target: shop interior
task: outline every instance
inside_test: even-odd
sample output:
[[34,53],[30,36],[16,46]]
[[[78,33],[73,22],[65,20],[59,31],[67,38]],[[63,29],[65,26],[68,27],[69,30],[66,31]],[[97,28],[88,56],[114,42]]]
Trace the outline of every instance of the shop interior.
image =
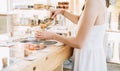
[[[71,53],[72,49],[64,49],[52,48],[51,45],[55,47],[59,47],[64,44],[63,43],[51,40],[49,41],[42,41],[36,40],[34,39],[35,33],[35,31],[40,30],[48,30],[54,32],[63,36],[68,37],[75,36],[75,30],[77,26],[63,16],[62,15],[58,15],[55,19],[51,19],[50,17],[51,11],[53,11],[57,9],[64,9],[74,14],[79,15],[81,14],[83,5],[85,1],[83,0],[1,0],[0,5],[0,54],[0,70],[3,71],[39,71],[40,66],[44,65],[43,66],[43,69],[47,69],[42,71],[44,71],[49,70],[51,67],[51,70],[56,71],[72,71],[72,57]],[[108,71],[120,71],[120,0],[112,0],[111,3],[110,7],[107,9],[106,20],[107,29],[106,30],[105,42],[106,58],[108,69]],[[56,58],[57,59],[55,60],[59,59],[57,64],[49,65],[52,64],[52,59],[55,59],[54,56],[58,56],[54,54],[57,54],[61,57]],[[61,51],[67,52],[70,54],[62,54],[66,56],[66,58],[59,58],[62,57]],[[37,65],[37,60],[41,62],[41,65],[39,66],[39,62]],[[34,46],[39,46],[38,45],[42,48],[37,48]],[[59,66],[63,68],[60,68],[55,66]],[[63,70],[58,70],[55,68],[61,69]],[[30,41],[32,43],[26,43]],[[48,50],[47,47],[51,47]],[[56,51],[54,50],[60,50],[58,51],[54,52]],[[39,54],[39,58],[37,57]],[[28,65],[33,64],[30,66]],[[45,64],[46,67],[44,67]]]

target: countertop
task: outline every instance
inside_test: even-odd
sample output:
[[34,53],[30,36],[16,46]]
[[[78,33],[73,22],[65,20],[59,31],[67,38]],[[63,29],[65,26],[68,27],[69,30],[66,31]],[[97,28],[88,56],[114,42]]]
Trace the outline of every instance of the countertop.
[[63,71],[62,65],[64,62],[64,61],[68,59],[72,56],[73,52],[73,48],[70,47],[65,45],[58,46],[54,45],[50,45],[50,46],[45,48],[34,54],[31,56],[34,56],[35,59],[31,60],[28,60],[24,59],[24,58],[17,62],[13,64],[2,70],[3,71]]

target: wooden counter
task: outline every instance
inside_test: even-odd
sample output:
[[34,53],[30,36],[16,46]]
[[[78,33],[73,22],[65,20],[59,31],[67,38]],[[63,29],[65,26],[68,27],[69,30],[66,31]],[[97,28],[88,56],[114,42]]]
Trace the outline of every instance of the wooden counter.
[[9,16],[13,14],[5,13],[0,13],[0,16]]
[[40,52],[35,53],[34,56],[37,57],[35,60],[30,61],[23,59],[18,62],[15,63],[11,65],[5,69],[1,70],[4,71],[62,71],[63,69],[62,70],[62,65],[64,62],[66,60],[72,56],[73,50],[73,49],[67,46],[57,46],[54,45],[50,46],[44,49],[39,51]]

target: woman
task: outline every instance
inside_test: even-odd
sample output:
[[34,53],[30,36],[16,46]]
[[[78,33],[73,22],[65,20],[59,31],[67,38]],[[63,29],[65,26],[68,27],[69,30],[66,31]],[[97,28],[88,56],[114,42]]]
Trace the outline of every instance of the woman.
[[51,32],[44,31],[40,31],[36,33],[36,38],[39,39],[51,39],[59,41],[72,47],[75,48],[74,53],[74,62],[73,71],[107,71],[106,63],[106,59],[103,46],[103,39],[105,31],[105,24],[104,26],[105,20],[105,15],[106,9],[109,5],[109,0],[86,0],[84,9],[83,10],[83,14],[82,12],[81,16],[78,16],[71,14],[64,10],[57,10],[53,12],[51,17],[54,18],[57,14],[61,14],[70,20],[74,23],[78,23],[78,31],[76,37],[68,38],[61,36]]

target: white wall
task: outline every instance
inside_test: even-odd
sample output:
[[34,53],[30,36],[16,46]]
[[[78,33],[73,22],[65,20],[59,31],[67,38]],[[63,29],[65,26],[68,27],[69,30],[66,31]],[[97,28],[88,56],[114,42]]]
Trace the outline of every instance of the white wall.
[[4,13],[7,12],[7,0],[0,0],[0,13]]

